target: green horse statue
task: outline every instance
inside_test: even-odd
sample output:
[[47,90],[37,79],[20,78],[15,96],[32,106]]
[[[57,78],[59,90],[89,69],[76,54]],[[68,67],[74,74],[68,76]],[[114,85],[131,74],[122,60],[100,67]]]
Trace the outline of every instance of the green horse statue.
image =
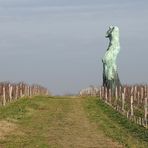
[[116,60],[120,50],[119,33],[119,28],[116,26],[110,26],[109,29],[106,34],[106,37],[109,38],[109,45],[105,54],[102,60],[103,64],[103,86],[107,88],[109,90],[110,88],[113,93],[114,93],[117,86],[118,89],[121,85],[118,75],[117,70]]

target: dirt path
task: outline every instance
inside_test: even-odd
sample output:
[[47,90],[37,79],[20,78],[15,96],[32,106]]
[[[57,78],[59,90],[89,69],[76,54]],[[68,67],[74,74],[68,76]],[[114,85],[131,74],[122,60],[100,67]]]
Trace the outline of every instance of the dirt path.
[[85,110],[83,104],[85,100],[80,98],[59,97],[49,98],[38,97],[33,99],[23,99],[19,101],[14,103],[14,104],[0,110],[0,114],[4,117],[0,120],[0,148],[14,147],[17,148],[35,148],[33,147],[44,148],[118,148],[122,147],[116,142],[114,142],[103,133],[96,123],[91,123],[88,118]]
[[123,147],[116,142],[113,142],[112,140],[105,136],[103,132],[98,130],[95,124],[90,123],[84,110],[82,104],[83,99],[71,99],[70,104],[70,108],[69,113],[65,116],[63,120],[59,120],[58,117],[56,121],[51,124],[54,124],[50,127],[49,132],[49,145],[51,145],[57,147],[62,147],[67,148],[71,147],[76,148],[114,148]]

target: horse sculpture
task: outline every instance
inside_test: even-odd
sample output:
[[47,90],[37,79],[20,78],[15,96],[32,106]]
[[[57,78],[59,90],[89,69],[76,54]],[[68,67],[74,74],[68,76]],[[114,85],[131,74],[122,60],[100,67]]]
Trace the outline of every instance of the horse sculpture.
[[117,67],[116,62],[117,56],[120,50],[119,33],[119,28],[116,26],[110,26],[109,29],[106,34],[106,37],[109,38],[109,45],[105,54],[102,60],[103,64],[103,86],[107,88],[109,90],[110,88],[112,92],[115,92],[115,88],[121,86],[121,85],[118,75],[117,71]]

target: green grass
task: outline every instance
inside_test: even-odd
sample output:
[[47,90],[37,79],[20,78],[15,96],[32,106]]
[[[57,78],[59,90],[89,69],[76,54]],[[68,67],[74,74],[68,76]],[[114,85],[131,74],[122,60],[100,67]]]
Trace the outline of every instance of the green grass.
[[[13,123],[16,127],[15,129],[7,133],[0,141],[0,147],[13,148],[18,148],[22,147],[31,148],[37,147],[41,148],[56,147],[62,147],[62,146],[59,140],[64,136],[65,129],[69,128],[75,132],[75,125],[72,126],[71,124],[74,124],[74,121],[70,122],[71,120],[66,121],[69,119],[69,112],[73,114],[70,115],[74,115],[73,107],[77,107],[76,99],[81,99],[79,102],[83,105],[85,113],[90,121],[97,126],[97,130],[105,133],[106,137],[105,138],[111,137],[113,140],[117,141],[122,144],[126,147],[133,148],[147,148],[148,142],[148,130],[127,120],[124,116],[114,110],[103,102],[97,98],[90,97],[82,99],[82,98],[64,97],[45,97],[39,96],[41,97],[28,98],[24,98],[16,101],[10,104],[0,108],[0,122],[5,121],[9,123]],[[54,130],[54,135],[48,132]],[[74,118],[70,116],[72,119]]]
[[56,120],[63,120],[64,117],[67,113],[69,109],[69,101],[67,100],[63,101],[59,99],[57,102],[57,100],[53,98],[43,97],[36,97],[32,99],[29,99],[25,98],[8,105],[5,107],[0,108],[0,120],[4,120],[6,121],[15,123],[17,126],[17,130],[16,130],[12,133],[7,135],[4,139],[0,140],[0,147],[5,147],[16,148],[23,147],[32,148],[37,147],[44,148],[49,147],[48,142],[49,144],[49,138],[48,136],[49,132],[49,128],[53,123]]
[[86,100],[84,102],[84,106],[90,120],[93,122],[97,123],[98,125],[99,131],[100,129],[100,128],[104,131],[106,135],[116,140],[125,145],[125,146],[130,148],[137,147],[137,148],[144,147],[146,148],[148,145],[148,130],[140,126],[133,123],[128,120],[122,115],[100,100],[96,98],[93,98],[89,97],[91,98],[86,98]]

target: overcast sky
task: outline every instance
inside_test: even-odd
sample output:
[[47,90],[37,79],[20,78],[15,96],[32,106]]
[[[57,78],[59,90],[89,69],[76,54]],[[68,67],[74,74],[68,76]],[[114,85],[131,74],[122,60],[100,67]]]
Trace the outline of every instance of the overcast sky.
[[54,94],[77,93],[82,88],[88,87],[90,85],[94,85],[98,86],[102,84],[102,65],[101,60],[108,46],[108,39],[105,38],[106,31],[110,25],[117,25],[120,29],[121,52],[118,57],[118,66],[119,76],[123,84],[148,83],[148,10],[148,0],[67,0],[0,0],[0,70],[0,81],[8,81],[15,82],[24,81],[28,83],[38,83],[49,88]]

